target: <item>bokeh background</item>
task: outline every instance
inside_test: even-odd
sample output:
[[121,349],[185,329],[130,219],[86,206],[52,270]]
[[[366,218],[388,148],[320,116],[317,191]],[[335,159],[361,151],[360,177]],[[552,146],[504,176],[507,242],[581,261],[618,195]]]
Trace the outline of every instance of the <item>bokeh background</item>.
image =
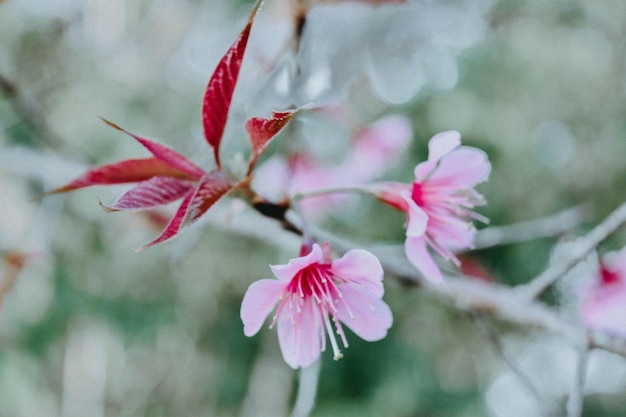
[[[174,241],[138,253],[134,250],[154,238],[162,225],[160,214],[104,213],[97,203],[113,201],[125,187],[95,188],[37,199],[42,192],[62,185],[90,166],[145,154],[135,142],[100,122],[100,115],[134,132],[165,142],[205,166],[212,164],[201,134],[200,104],[206,83],[217,62],[245,24],[252,1],[184,0],[5,0],[0,2],[0,246],[3,255],[0,321],[0,416],[288,416],[296,394],[298,374],[282,362],[275,332],[265,329],[253,338],[244,337],[238,309],[248,284],[271,275],[268,265],[284,263],[298,253],[298,241],[276,225],[230,200],[222,203]],[[626,181],[626,73],[626,3],[619,0],[423,0],[401,5],[333,4],[313,5],[300,44],[301,54],[288,60],[294,2],[266,0],[255,24],[224,141],[228,162],[235,166],[246,148],[242,120],[291,104],[341,103],[351,120],[348,124],[315,115],[302,115],[278,140],[287,141],[292,135],[333,159],[353,130],[389,113],[408,116],[414,131],[410,152],[390,168],[386,178],[410,180],[414,164],[425,158],[427,141],[436,132],[457,128],[465,143],[485,149],[493,164],[491,179],[478,188],[490,204],[480,209],[496,226],[534,219],[582,204],[588,209],[570,234],[584,233],[624,200]],[[323,358],[315,416],[532,416],[538,413],[532,397],[490,341],[494,333],[508,355],[542,392],[558,403],[564,403],[573,375],[574,348],[553,335],[489,321],[487,332],[477,320],[388,277],[385,299],[394,312],[394,326],[385,340],[367,344],[352,335],[343,360]],[[546,268],[556,241],[569,236],[555,236],[480,250],[469,254],[488,279],[512,285],[524,283]],[[593,351],[586,388],[584,416],[613,416],[626,414],[626,367],[624,357]],[[403,243],[402,216],[365,198],[357,214],[337,213],[320,224],[355,241]],[[626,235],[617,232],[599,251],[623,247]],[[552,291],[546,300],[573,315],[559,295]],[[297,77],[288,71],[295,61],[305,69]],[[284,77],[291,74],[292,85],[285,90]]]

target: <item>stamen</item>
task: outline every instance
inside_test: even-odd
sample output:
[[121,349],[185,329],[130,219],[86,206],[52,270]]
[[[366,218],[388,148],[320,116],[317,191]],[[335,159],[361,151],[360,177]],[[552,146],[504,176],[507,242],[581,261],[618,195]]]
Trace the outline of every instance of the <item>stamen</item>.
[[342,326],[338,318],[334,317],[333,319],[337,330],[337,334],[340,335],[344,348],[348,348],[348,344],[346,336]]
[[424,237],[428,245],[434,249],[438,254],[447,260],[453,262],[458,268],[461,264],[459,260],[451,251],[435,242],[427,233]]
[[340,350],[334,333],[329,319],[327,315],[326,314],[324,320],[327,332],[328,335],[332,346],[334,355],[332,359],[337,360],[342,359],[343,355]]
[[326,350],[326,339],[323,326],[319,328],[320,332],[321,344],[321,352],[325,352]]

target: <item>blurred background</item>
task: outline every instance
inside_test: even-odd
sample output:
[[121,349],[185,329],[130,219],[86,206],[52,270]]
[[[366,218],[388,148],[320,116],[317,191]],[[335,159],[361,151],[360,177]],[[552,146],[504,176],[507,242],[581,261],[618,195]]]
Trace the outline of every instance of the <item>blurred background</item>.
[[[140,145],[99,121],[102,116],[133,132],[164,142],[208,169],[213,164],[202,135],[200,106],[206,83],[216,64],[244,26],[253,2],[249,1],[153,0],[0,0],[0,269],[0,416],[288,416],[296,394],[298,374],[282,362],[275,331],[264,329],[253,338],[244,337],[238,309],[246,288],[255,280],[272,276],[268,264],[282,264],[298,254],[298,239],[232,200],[222,202],[174,241],[138,253],[134,250],[156,237],[163,225],[162,213],[103,213],[98,202],[112,203],[125,187],[100,187],[37,199],[42,192],[61,186],[94,165],[146,155]],[[457,129],[465,143],[486,150],[494,167],[489,181],[478,188],[490,204],[479,209],[496,226],[531,220],[584,204],[587,210],[570,235],[586,232],[625,199],[626,105],[626,3],[619,0],[426,0],[395,4],[266,0],[254,27],[224,139],[225,161],[235,170],[247,151],[243,120],[309,102],[341,107],[342,121],[313,112],[298,117],[276,142],[303,143],[333,161],[356,130],[390,113],[407,116],[414,133],[409,152],[390,168],[384,178],[409,181],[415,164],[427,156],[427,140],[438,131]],[[547,397],[563,405],[573,377],[574,350],[563,340],[541,332],[489,321],[487,333],[477,320],[389,277],[384,298],[394,313],[394,325],[385,340],[366,344],[350,333],[345,358],[335,363],[324,353],[315,416],[537,416],[536,400],[489,341],[495,333],[505,352]],[[512,285],[524,283],[546,268],[556,241],[569,236],[554,236],[474,251],[468,255],[485,279]],[[598,351],[591,354],[584,416],[613,416],[626,414],[626,366],[624,358]],[[359,241],[404,242],[403,216],[366,199],[357,214],[333,214],[319,223],[340,235]],[[298,6],[310,10],[297,46],[293,39]],[[600,252],[624,246],[626,237],[621,231],[602,246]],[[559,294],[552,292],[546,300],[573,315]]]

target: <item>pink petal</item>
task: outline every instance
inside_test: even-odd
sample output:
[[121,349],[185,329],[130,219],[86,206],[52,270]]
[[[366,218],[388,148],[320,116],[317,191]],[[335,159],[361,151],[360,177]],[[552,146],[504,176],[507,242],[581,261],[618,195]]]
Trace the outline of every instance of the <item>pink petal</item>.
[[394,182],[384,182],[382,183],[377,183],[367,186],[367,189],[375,195],[381,201],[401,211],[408,211],[409,209],[407,201],[407,192],[410,201],[411,189],[411,185]]
[[154,177],[149,180],[141,182],[124,194],[112,205],[103,207],[108,211],[145,209],[169,203],[182,197],[195,187],[191,182],[169,177]]
[[241,307],[240,314],[244,327],[244,334],[247,336],[252,336],[258,332],[264,323],[266,318],[273,310],[281,296],[285,287],[285,283],[272,279],[262,279],[251,284],[244,296]]
[[219,62],[207,86],[203,101],[202,114],[205,138],[214,151],[214,155],[217,166],[220,167],[219,148],[228,115],[230,105],[237,82],[252,25],[257,11],[262,1],[258,0],[253,8],[248,21],[238,38],[231,46]]
[[175,214],[160,235],[156,239],[140,248],[140,250],[146,249],[157,244],[165,241],[177,235],[182,227],[183,221],[186,217],[189,206],[191,200],[194,195],[194,191],[192,189],[184,198],[180,205]]
[[338,310],[337,314],[342,323],[343,323],[362,339],[368,341],[376,341],[384,338],[393,321],[392,313],[388,305],[377,296],[352,285],[347,284],[339,286],[343,298],[337,305]]
[[361,249],[355,249],[347,252],[340,258],[332,262],[332,271],[336,276],[367,289],[373,296],[382,297],[384,290],[382,283],[383,275],[383,270],[378,258],[369,252]]
[[154,158],[142,158],[140,159],[131,159],[100,166],[90,170],[81,176],[75,179],[66,185],[51,191],[47,194],[65,192],[86,187],[97,185],[106,185],[128,183],[144,181],[156,176],[166,176],[183,179],[194,179],[187,174],[178,170],[158,159]]
[[290,184],[288,192],[291,194],[302,192],[308,192],[340,185],[340,179],[332,175],[328,166],[308,154],[300,153],[290,155],[288,162],[290,172]]
[[324,259],[322,250],[318,243],[314,243],[310,253],[304,256],[292,259],[285,265],[271,265],[270,267],[275,276],[282,282],[289,282],[299,271],[308,266],[315,263],[323,263]]
[[255,171],[253,183],[253,189],[267,198],[275,200],[279,200],[285,196],[288,186],[290,177],[287,162],[282,157],[274,156],[267,160]]
[[407,216],[408,214],[408,221],[406,233],[407,237],[418,237],[423,235],[426,231],[429,221],[428,215],[413,201],[408,192],[403,192],[402,196],[408,207]]
[[461,145],[461,137],[459,132],[455,131],[447,131],[438,134],[432,137],[429,142],[429,153],[428,160],[416,166],[414,173],[417,180],[420,181],[424,180],[435,168],[442,157]]
[[457,188],[472,188],[477,184],[487,180],[491,170],[491,165],[486,154],[482,151],[478,149],[469,147],[461,147],[451,152],[442,158],[437,168],[427,180],[434,185]]
[[147,149],[158,159],[164,162],[172,167],[190,175],[195,179],[199,178],[203,175],[204,170],[196,165],[183,155],[172,149],[162,144],[139,136],[129,132],[117,125],[105,119],[101,119],[110,126],[129,135],[139,142]]
[[387,169],[407,148],[412,135],[411,124],[406,117],[398,115],[392,115],[381,118],[366,128],[357,133],[354,139],[353,149],[345,163],[340,166],[340,172],[349,178],[344,182],[351,183],[360,183],[369,181],[383,174]]
[[602,258],[602,263],[606,268],[612,272],[616,273],[620,276],[622,280],[626,281],[626,248],[623,249],[606,253]]
[[320,345],[321,337],[326,337],[323,333],[320,311],[310,302],[305,302],[300,311],[295,308],[291,309],[287,308],[283,308],[278,318],[277,327],[279,342],[285,362],[292,368],[306,367],[314,363],[320,357]]
[[201,179],[189,204],[188,212],[184,221],[184,226],[193,222],[203,215],[211,206],[227,193],[232,190],[234,186],[228,176],[220,170],[214,170],[204,175]]
[[583,323],[588,327],[606,331],[626,337],[626,287],[622,286],[618,289],[608,294],[601,294],[598,298],[582,302],[583,306],[581,312]]
[[443,277],[439,268],[434,261],[427,249],[425,240],[423,238],[415,237],[407,237],[405,244],[405,253],[407,258],[416,269],[429,281],[434,284],[441,284],[444,282]]
[[252,147],[252,155],[250,163],[250,171],[259,157],[266,150],[267,146],[273,137],[279,133],[294,116],[300,110],[292,110],[283,112],[273,112],[271,118],[252,118],[247,121],[245,125]]
[[440,244],[453,250],[459,250],[472,248],[476,231],[474,227],[468,221],[461,219],[457,216],[452,214],[447,215],[441,214],[443,218],[436,221],[430,221],[428,227],[428,233]]

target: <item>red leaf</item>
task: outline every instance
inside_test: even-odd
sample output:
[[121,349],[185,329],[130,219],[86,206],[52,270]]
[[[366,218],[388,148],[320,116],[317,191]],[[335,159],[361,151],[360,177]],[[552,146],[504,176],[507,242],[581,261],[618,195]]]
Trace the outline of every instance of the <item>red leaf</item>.
[[206,174],[201,180],[197,187],[194,195],[189,205],[187,216],[184,222],[185,225],[192,223],[204,214],[212,205],[233,188],[233,185],[229,177],[223,172],[219,170],[215,170]]
[[162,144],[139,136],[129,132],[114,123],[102,118],[105,123],[114,128],[127,134],[132,137],[140,143],[154,155],[158,159],[177,169],[190,175],[197,179],[198,179],[204,174],[204,170],[196,165],[183,155],[172,149]]
[[187,193],[194,188],[193,182],[170,177],[154,177],[149,180],[141,182],[121,196],[112,206],[101,205],[107,211],[135,210],[151,208],[169,203],[181,198]]
[[219,148],[227,119],[230,105],[239,74],[254,18],[262,0],[258,0],[253,9],[246,25],[236,41],[232,45],[220,61],[208,83],[203,101],[202,113],[204,132],[206,140],[213,149],[216,163],[220,168]]
[[249,166],[250,173],[258,158],[266,149],[270,141],[293,117],[300,109],[280,112],[274,112],[271,118],[252,118],[247,121],[245,126],[249,136],[252,147],[252,154]]
[[233,188],[233,184],[225,173],[219,170],[215,170],[205,174],[196,187],[187,193],[181,204],[175,214],[161,234],[156,239],[140,248],[145,249],[172,238],[178,234],[183,226],[189,225],[200,217],[216,202]]
[[188,210],[189,204],[191,200],[194,195],[194,190],[190,190],[183,200],[181,204],[177,210],[175,214],[162,232],[156,239],[140,248],[140,250],[146,249],[157,244],[167,240],[173,237],[178,234],[182,226]]
[[161,160],[154,158],[143,158],[141,159],[130,159],[97,167],[87,172],[64,186],[58,188],[47,193],[50,194],[64,192],[95,185],[104,185],[128,183],[144,181],[156,176],[166,176],[181,179],[195,179],[187,173],[180,171]]

